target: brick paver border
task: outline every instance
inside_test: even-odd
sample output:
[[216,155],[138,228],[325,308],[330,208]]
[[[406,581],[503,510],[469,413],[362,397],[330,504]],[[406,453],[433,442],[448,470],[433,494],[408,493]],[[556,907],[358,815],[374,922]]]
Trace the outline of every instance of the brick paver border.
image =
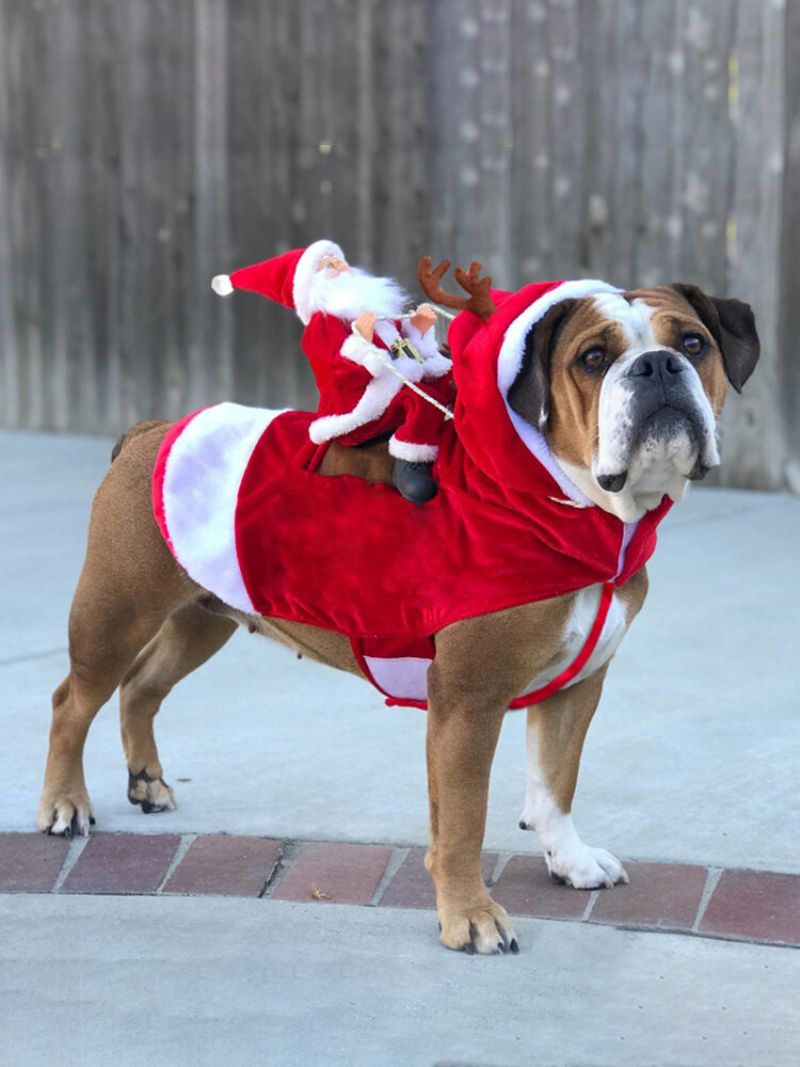
[[[314,904],[342,903],[395,908],[433,908],[432,885],[423,864],[424,849],[389,845],[292,841],[228,835],[114,834],[100,833],[70,842],[37,834],[0,833],[0,893],[37,893],[218,896],[269,898]],[[626,862],[632,884],[611,890],[577,891],[550,883],[543,860],[530,854],[484,853],[484,874],[496,898],[512,915],[612,925],[628,929],[660,931],[800,948],[800,875],[763,871],[728,870],[700,865]]]

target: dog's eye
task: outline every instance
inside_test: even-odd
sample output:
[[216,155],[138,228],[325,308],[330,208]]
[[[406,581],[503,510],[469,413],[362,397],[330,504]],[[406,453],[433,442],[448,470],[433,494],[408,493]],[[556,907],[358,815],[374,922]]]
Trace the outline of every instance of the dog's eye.
[[702,355],[706,347],[706,343],[705,339],[702,335],[695,333],[690,333],[683,336],[682,341],[682,346],[683,350],[688,356],[696,358]]
[[608,364],[608,355],[605,349],[599,346],[595,346],[584,351],[579,358],[579,363],[587,370],[594,372],[598,372],[604,370]]

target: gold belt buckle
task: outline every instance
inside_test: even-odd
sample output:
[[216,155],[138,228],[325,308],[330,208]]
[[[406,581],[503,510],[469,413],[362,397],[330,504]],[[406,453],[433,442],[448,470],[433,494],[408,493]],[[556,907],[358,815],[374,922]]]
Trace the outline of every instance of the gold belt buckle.
[[396,359],[402,356],[406,356],[420,363],[424,363],[424,358],[408,338],[399,337],[390,345],[390,350],[392,354],[392,359]]

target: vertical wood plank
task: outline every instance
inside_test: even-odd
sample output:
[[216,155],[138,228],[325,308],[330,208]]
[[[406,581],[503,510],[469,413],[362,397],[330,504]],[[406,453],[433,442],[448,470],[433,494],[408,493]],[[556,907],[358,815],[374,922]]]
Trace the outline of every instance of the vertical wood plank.
[[125,428],[121,405],[122,357],[120,342],[120,302],[125,281],[120,256],[122,246],[120,148],[120,109],[124,104],[119,91],[118,63],[119,39],[112,5],[105,0],[92,0],[86,7],[86,21],[81,29],[85,45],[80,109],[84,119],[84,147],[86,163],[84,181],[87,265],[86,272],[90,297],[91,317],[83,374],[94,377],[96,382],[92,401],[96,406],[94,413],[87,410],[82,429],[118,433]]
[[229,213],[228,154],[228,77],[228,7],[213,0],[195,0],[194,83],[196,99],[194,149],[194,198],[195,254],[192,290],[186,297],[196,309],[196,328],[191,336],[187,388],[187,407],[192,410],[234,394],[234,365],[232,349],[232,301],[218,299],[209,287],[214,274],[227,272],[233,267]]
[[434,52],[432,106],[436,145],[432,169],[435,209],[431,253],[438,258],[446,257],[463,264],[482,257],[485,230],[482,223],[481,168],[481,104],[484,85],[484,72],[481,66],[482,0],[437,0],[430,10],[433,39],[436,43],[449,42]]
[[93,372],[90,319],[95,298],[89,287],[87,247],[86,183],[91,174],[85,163],[88,139],[82,102],[86,58],[85,43],[73,3],[47,4],[41,11],[48,71],[42,94],[47,114],[50,152],[45,189],[50,248],[47,263],[47,301],[49,325],[48,365],[49,423],[54,429],[89,428],[97,416],[97,383]]
[[681,97],[680,105],[684,118],[679,134],[681,147],[678,165],[681,176],[680,203],[682,218],[681,269],[685,277],[712,293],[725,291],[726,235],[734,169],[734,134],[729,113],[729,75],[734,37],[734,4],[728,0],[690,0],[681,29],[683,44],[680,75],[674,84]]
[[685,165],[681,148],[686,128],[686,95],[681,91],[686,62],[685,7],[684,0],[673,3],[644,5],[642,13],[642,36],[645,49],[646,72],[642,104],[642,163],[638,226],[632,274],[637,284],[645,287],[681,280],[684,218],[681,206],[682,179]]
[[18,367],[17,335],[14,309],[15,263],[12,221],[16,208],[12,198],[9,168],[6,164],[12,153],[14,110],[12,105],[13,95],[13,81],[10,66],[12,59],[10,52],[11,32],[9,12],[6,7],[0,3],[0,232],[7,236],[0,243],[0,394],[0,425],[11,426],[20,424],[20,385]]
[[720,474],[721,483],[747,487],[778,488],[784,484],[786,456],[786,429],[780,417],[781,387],[779,336],[781,217],[785,115],[784,52],[785,4],[774,1],[761,5],[745,0],[737,0],[736,47],[732,60],[730,103],[736,150],[732,211],[728,245],[728,292],[750,302],[755,308],[763,352],[757,371],[741,396],[731,396],[722,418],[723,465]]
[[372,20],[371,79],[362,81],[359,93],[371,99],[372,123],[359,130],[358,156],[371,159],[372,183],[371,193],[372,207],[359,200],[356,211],[358,216],[365,211],[369,217],[372,242],[365,261],[378,272],[396,276],[417,299],[416,263],[427,251],[430,186],[428,152],[438,148],[427,143],[431,125],[429,79],[430,49],[425,0],[415,0],[401,5],[389,0],[382,0],[375,5]]
[[553,168],[551,129],[551,110],[555,98],[554,85],[555,74],[551,57],[550,39],[551,25],[549,4],[543,0],[525,0],[512,7],[512,129],[513,143],[510,199],[513,221],[514,276],[505,283],[541,280],[558,276],[554,260],[555,238],[553,227],[552,178]]
[[786,475],[789,487],[800,495],[800,361],[795,355],[800,329],[800,258],[797,253],[800,242],[800,3],[793,0],[786,7],[785,40],[786,55],[784,68],[785,86],[785,166],[782,211],[781,284],[781,317],[778,336],[778,350],[780,354],[781,391],[783,402],[779,416],[786,428],[788,460]]
[[29,5],[13,4],[6,11],[7,48],[5,52],[11,123],[7,158],[10,217],[9,237],[14,271],[12,282],[18,358],[15,370],[19,393],[17,408],[19,426],[31,429],[46,428],[44,348],[47,315],[43,299],[43,271],[49,248],[44,216],[46,171],[51,150],[43,124],[35,86],[28,76],[30,70],[42,69],[45,57],[41,29],[42,3]]

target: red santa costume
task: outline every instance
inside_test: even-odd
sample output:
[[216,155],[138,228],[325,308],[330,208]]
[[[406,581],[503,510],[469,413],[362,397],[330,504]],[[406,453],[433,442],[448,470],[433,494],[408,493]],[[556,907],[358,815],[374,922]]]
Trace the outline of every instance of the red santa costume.
[[543,433],[516,415],[506,397],[521,367],[527,335],[549,308],[560,300],[620,291],[601,281],[532,283],[516,293],[492,292],[497,310],[486,323],[467,310],[458,315],[448,331],[458,391],[454,420],[445,424],[435,470],[440,493],[422,509],[408,503],[391,487],[348,477],[323,477],[315,473],[326,448],[308,440],[315,415],[221,404],[187,417],[168,431],[161,448],[153,481],[155,518],[176,559],[194,580],[240,611],[306,623],[346,634],[363,671],[390,702],[426,707],[426,672],[436,653],[434,634],[458,620],[593,587],[597,597],[597,614],[580,655],[557,677],[543,686],[532,684],[510,704],[515,707],[533,704],[574,680],[597,646],[614,592],[642,567],[655,550],[657,526],[672,504],[668,497],[636,523],[626,523],[592,503],[571,481],[550,451]]
[[[391,278],[377,278],[351,267],[337,275],[320,267],[325,256],[346,260],[340,246],[328,240],[319,240],[307,248],[290,251],[269,260],[214,278],[211,286],[222,296],[236,289],[250,290],[295,310],[305,327],[301,345],[311,364],[320,395],[317,417],[309,426],[309,438],[318,445],[336,438],[345,445],[357,445],[391,431],[389,454],[408,462],[432,463],[437,457],[439,438],[445,416],[440,409],[452,403],[451,362],[438,351],[433,328],[423,334],[407,319],[401,318],[408,296]],[[353,322],[364,310],[376,313],[379,319],[371,343],[350,328]],[[422,363],[405,353],[393,358],[391,346],[401,337],[409,340],[422,358]],[[388,367],[387,363],[438,403],[439,408],[417,395]]]

